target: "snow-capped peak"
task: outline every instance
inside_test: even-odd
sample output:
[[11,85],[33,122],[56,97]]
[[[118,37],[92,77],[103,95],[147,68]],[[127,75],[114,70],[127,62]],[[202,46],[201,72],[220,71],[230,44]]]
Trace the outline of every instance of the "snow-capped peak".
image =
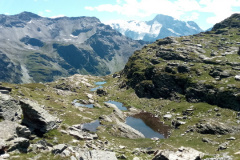
[[183,36],[187,35],[196,34],[202,31],[197,25],[196,23],[192,22],[188,23],[188,22],[181,21],[169,16],[163,15],[157,15],[153,20],[149,21],[141,21],[133,20],[129,21],[121,20],[115,20],[105,23],[109,25],[114,29],[118,31],[124,35],[136,40],[154,41],[157,39],[163,38],[169,36]]

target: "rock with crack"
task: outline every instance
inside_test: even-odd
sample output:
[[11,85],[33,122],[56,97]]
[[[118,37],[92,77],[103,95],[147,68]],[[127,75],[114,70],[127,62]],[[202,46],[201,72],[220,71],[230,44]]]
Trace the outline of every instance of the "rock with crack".
[[60,144],[53,146],[53,148],[52,153],[55,154],[61,154],[67,147],[67,145],[65,144]]
[[83,140],[91,140],[99,138],[97,137],[99,136],[95,133],[91,133],[86,131],[84,131],[73,126],[71,127],[70,127],[68,131],[69,135],[70,135],[78,139]]
[[21,120],[22,115],[22,111],[18,101],[13,98],[9,95],[1,94],[0,92],[0,118],[5,119],[3,120],[16,121],[20,122]]
[[200,160],[204,155],[203,153],[192,148],[184,147],[182,147],[177,150],[179,151],[173,152],[175,151],[165,150],[157,151],[156,156],[152,159],[155,160]]
[[99,150],[90,150],[92,151],[84,150],[80,150],[79,152],[79,156],[78,154],[77,159],[86,160],[117,160],[117,158],[114,152]]
[[24,118],[22,122],[22,123],[26,125],[30,128],[37,132],[44,133],[48,132],[49,131],[58,127],[57,122],[57,118],[51,115],[40,105],[39,104],[29,100],[21,100],[20,103],[21,107],[23,111]]

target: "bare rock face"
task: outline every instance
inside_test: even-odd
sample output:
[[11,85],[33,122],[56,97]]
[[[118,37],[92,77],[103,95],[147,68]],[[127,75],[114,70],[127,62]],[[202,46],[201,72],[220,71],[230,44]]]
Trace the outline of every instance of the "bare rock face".
[[0,118],[5,119],[3,120],[16,121],[21,121],[22,111],[18,101],[14,99],[9,95],[3,94],[0,93]]
[[154,160],[177,160],[175,159],[180,160],[200,160],[204,155],[203,153],[196,150],[192,148],[182,147],[180,148],[179,148],[177,152],[172,151],[168,150],[158,151],[157,155],[152,159]]
[[26,125],[30,128],[34,130],[39,131],[42,133],[44,133],[50,130],[54,129],[58,127],[57,122],[57,118],[48,113],[43,107],[44,106],[39,105],[39,104],[29,100],[21,100],[20,102],[23,112],[24,118],[22,122],[22,123]]

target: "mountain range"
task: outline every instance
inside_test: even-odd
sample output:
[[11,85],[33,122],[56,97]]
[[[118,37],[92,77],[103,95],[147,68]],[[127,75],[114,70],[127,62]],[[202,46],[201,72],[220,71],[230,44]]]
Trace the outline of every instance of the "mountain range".
[[38,82],[48,82],[60,77],[69,76],[78,73],[82,74],[103,75],[109,74],[121,70],[124,66],[128,59],[136,49],[139,49],[146,43],[142,41],[136,41],[126,37],[111,28],[111,27],[100,22],[100,20],[94,17],[65,17],[52,19],[38,16],[38,15],[28,12],[23,12],[16,15],[0,15],[0,73],[0,81],[6,81],[15,83]]
[[159,14],[153,20],[147,21],[139,21],[133,20],[131,21],[117,20],[109,22],[108,23],[112,28],[118,31],[124,35],[133,39],[146,41],[153,42],[158,39],[164,38],[170,36],[182,36],[191,35],[199,33],[203,31],[195,22],[191,21],[186,21],[188,22],[177,20],[170,16]]

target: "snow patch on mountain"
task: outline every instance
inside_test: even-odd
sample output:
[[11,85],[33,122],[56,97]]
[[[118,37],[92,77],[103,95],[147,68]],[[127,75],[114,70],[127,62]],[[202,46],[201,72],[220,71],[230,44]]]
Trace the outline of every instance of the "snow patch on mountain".
[[171,28],[167,28],[169,31],[175,34],[180,36],[182,34],[180,34],[176,32],[172,29]]
[[158,39],[163,38],[169,36],[184,36],[194,34],[196,34],[202,31],[202,30],[195,22],[191,21],[186,22],[175,19],[172,17],[164,15],[157,15],[153,20],[149,21],[141,21],[131,20],[133,21],[116,20],[105,23],[109,25],[113,28],[118,31],[124,35],[131,38],[135,40],[154,41]]

